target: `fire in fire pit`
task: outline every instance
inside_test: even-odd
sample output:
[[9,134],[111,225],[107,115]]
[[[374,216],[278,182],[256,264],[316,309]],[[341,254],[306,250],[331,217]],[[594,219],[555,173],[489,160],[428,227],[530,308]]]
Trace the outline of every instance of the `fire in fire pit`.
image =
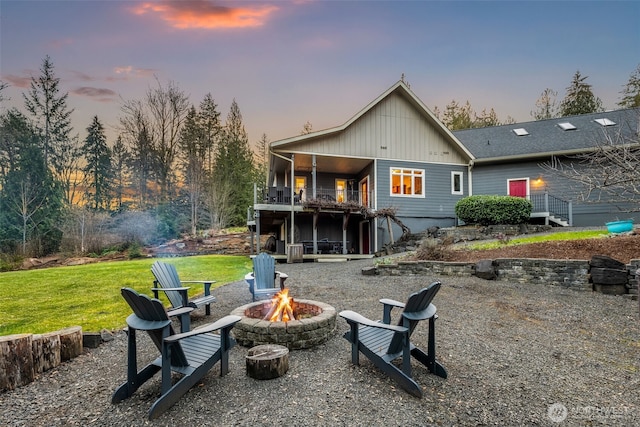
[[316,301],[301,299],[294,300],[289,296],[288,289],[285,289],[271,300],[254,302],[237,308],[230,313],[240,316],[241,320],[235,324],[232,333],[240,345],[251,347],[264,344],[277,344],[285,346],[290,349],[299,349],[310,348],[327,341],[335,333],[336,319],[336,309],[330,305]]
[[288,296],[289,289],[285,288],[279,292],[273,297],[271,309],[268,311],[263,320],[268,320],[272,322],[282,321],[287,322],[291,320],[296,320],[293,309],[294,303],[293,299]]

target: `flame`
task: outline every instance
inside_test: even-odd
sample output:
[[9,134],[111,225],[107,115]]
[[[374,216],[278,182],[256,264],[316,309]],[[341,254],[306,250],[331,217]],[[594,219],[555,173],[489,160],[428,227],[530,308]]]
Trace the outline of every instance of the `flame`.
[[271,308],[264,319],[273,322],[281,321],[286,322],[291,320],[295,320],[293,309],[293,298],[289,297],[289,289],[285,288],[276,294],[272,299],[272,304]]

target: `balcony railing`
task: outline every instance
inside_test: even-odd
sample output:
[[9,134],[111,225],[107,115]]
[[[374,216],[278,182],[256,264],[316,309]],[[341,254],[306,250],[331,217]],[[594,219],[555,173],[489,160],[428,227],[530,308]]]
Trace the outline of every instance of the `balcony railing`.
[[[371,193],[364,194],[364,198],[360,191],[356,190],[340,190],[324,188],[317,188],[314,196],[310,190],[304,189],[300,192],[294,193],[294,205],[300,205],[306,201],[314,198],[328,202],[343,203],[351,202],[362,203],[370,200]],[[269,187],[263,195],[262,200],[264,204],[291,205],[291,187]]]

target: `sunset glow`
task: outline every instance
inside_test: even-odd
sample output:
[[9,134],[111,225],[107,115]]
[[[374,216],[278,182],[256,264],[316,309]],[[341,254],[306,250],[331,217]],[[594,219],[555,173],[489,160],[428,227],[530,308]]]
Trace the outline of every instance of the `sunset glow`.
[[135,14],[142,15],[150,13],[157,14],[174,28],[183,29],[213,29],[258,27],[262,26],[272,13],[276,11],[277,7],[269,5],[251,7],[233,7],[221,6],[209,1],[175,1],[161,3],[147,2],[137,5],[132,9]]

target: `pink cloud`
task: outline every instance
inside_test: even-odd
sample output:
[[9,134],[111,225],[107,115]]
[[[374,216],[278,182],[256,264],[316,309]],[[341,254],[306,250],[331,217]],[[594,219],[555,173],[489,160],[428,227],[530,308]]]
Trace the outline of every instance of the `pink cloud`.
[[261,27],[273,12],[277,11],[278,7],[271,5],[247,5],[243,7],[234,7],[222,6],[210,1],[197,1],[146,2],[141,3],[132,8],[133,13],[140,15],[151,13],[159,14],[161,18],[175,28],[182,29],[212,29]]
[[20,88],[26,88],[30,87],[31,79],[31,77],[18,76],[10,74],[9,74],[1,76],[3,80],[9,83],[13,86]]

